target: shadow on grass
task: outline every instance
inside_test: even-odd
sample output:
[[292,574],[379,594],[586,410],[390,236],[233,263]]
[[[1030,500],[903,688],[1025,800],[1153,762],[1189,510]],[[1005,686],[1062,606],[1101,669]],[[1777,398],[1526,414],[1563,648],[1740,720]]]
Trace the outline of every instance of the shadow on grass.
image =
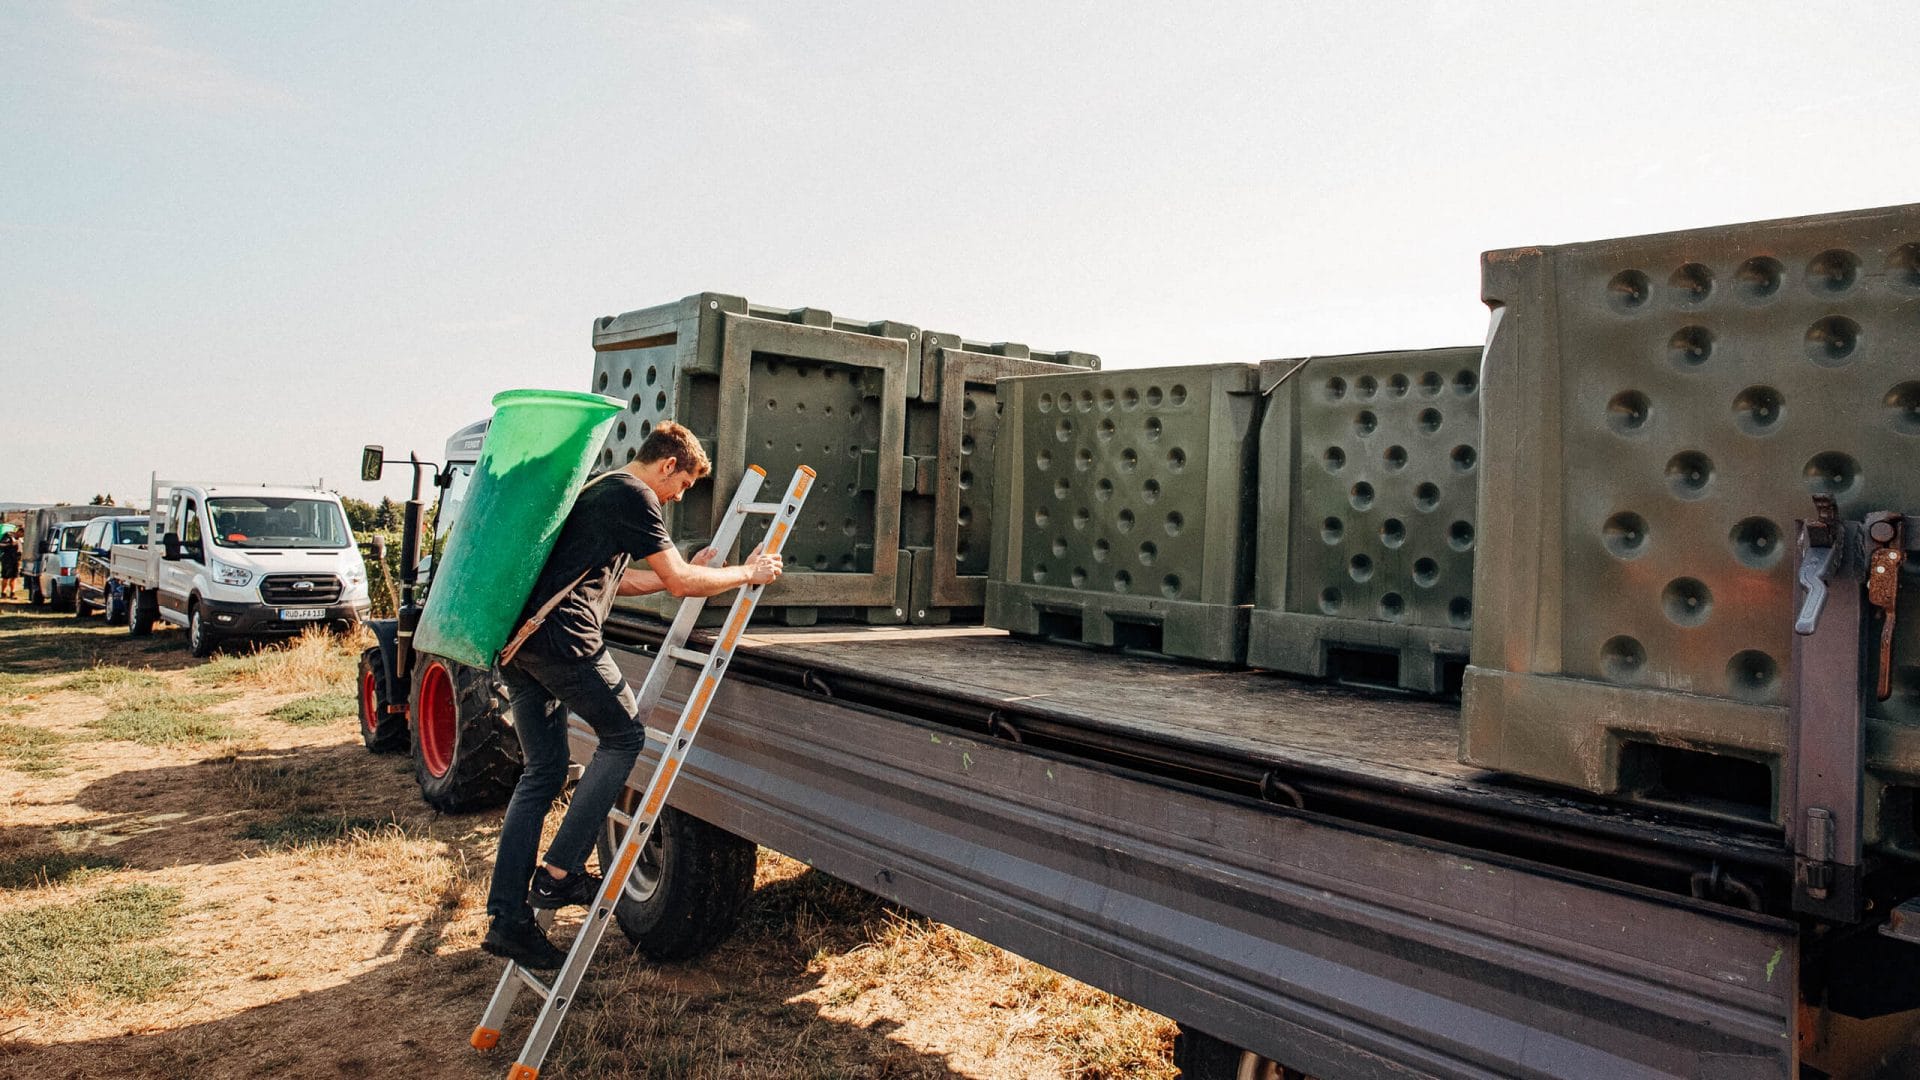
[[[63,1042],[46,1041],[33,1014],[9,1021],[10,1037],[0,1044],[0,1074],[47,1076],[193,1076],[198,1080],[273,1076],[326,1076],[381,1080],[427,1076],[497,1080],[517,1053],[538,1003],[533,994],[521,994],[498,1047],[484,1054],[471,1048],[468,1039],[501,971],[499,963],[472,946],[438,955],[406,948],[391,962],[326,990],[296,994],[183,1028]],[[862,1025],[824,1020],[813,1004],[786,1000],[813,987],[816,980],[783,964],[761,964],[774,974],[741,983],[732,972],[699,978],[692,966],[656,967],[635,956],[616,932],[606,940],[543,1070],[575,1080],[832,1077],[842,1080],[955,1080],[943,1057],[906,1047],[893,1039],[896,1023]],[[717,957],[698,967],[704,970],[739,961]],[[242,986],[273,980],[263,972]],[[187,1001],[190,985],[169,996]]]
[[[286,829],[273,832],[271,823],[299,815],[333,821],[397,821],[412,828],[427,825],[434,817],[411,787],[394,776],[390,759],[373,757],[357,744],[334,744],[216,755],[190,764],[131,770],[105,776],[84,786],[72,798],[73,805],[91,812],[84,821],[58,826],[58,836],[47,826],[0,828],[0,851],[45,846],[116,857],[134,869],[151,870],[183,862],[217,864],[253,855],[294,835]],[[244,835],[251,828],[259,838]]]

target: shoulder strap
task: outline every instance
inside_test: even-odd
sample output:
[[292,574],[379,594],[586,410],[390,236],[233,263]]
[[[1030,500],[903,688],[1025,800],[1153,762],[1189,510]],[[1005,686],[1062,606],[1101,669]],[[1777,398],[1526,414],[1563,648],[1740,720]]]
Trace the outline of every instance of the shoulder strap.
[[494,662],[496,667],[503,667],[511,662],[527,639],[538,630],[552,610],[582,582],[596,567],[590,566],[574,579],[551,597],[522,624],[500,651]]

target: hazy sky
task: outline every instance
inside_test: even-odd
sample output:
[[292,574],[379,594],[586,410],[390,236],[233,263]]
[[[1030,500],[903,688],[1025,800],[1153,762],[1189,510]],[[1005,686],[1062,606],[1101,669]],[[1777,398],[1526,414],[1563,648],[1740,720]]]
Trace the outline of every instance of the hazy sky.
[[326,482],[362,498],[405,489],[354,479],[361,443],[434,454],[505,387],[587,388],[591,319],[706,291],[1102,356],[1113,367],[1479,343],[1479,252],[1920,199],[1920,4],[1668,4],[1299,3],[635,4],[127,4],[0,1],[0,502],[143,496],[147,477]]

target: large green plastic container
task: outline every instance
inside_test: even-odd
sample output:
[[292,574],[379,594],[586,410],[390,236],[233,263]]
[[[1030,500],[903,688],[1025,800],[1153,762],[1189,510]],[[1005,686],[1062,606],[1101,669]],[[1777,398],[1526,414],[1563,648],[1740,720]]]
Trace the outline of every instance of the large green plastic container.
[[414,648],[476,667],[487,668],[514,631],[523,608],[622,403],[596,393],[512,389],[492,398],[495,411],[465,504],[434,567],[431,593],[415,635]]

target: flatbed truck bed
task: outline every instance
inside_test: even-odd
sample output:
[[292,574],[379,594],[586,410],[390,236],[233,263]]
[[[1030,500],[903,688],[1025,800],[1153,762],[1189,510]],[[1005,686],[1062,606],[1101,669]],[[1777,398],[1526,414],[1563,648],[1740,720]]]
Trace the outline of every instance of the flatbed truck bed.
[[[1791,857],[1771,828],[1523,787],[1456,763],[1456,707],[1250,672],[1217,670],[1028,640],[978,628],[758,628],[743,639],[672,801],[683,811],[1182,1022],[1183,1028],[1316,1077],[1890,1077],[1915,1075],[1910,1016],[1860,1022],[1806,999],[1816,971],[1858,963],[1857,952],[1834,953],[1787,909]],[[608,626],[617,661],[636,682],[663,627],[621,611]],[[649,722],[660,739],[678,711],[687,671]],[[575,722],[575,758],[591,753],[592,734]]]

